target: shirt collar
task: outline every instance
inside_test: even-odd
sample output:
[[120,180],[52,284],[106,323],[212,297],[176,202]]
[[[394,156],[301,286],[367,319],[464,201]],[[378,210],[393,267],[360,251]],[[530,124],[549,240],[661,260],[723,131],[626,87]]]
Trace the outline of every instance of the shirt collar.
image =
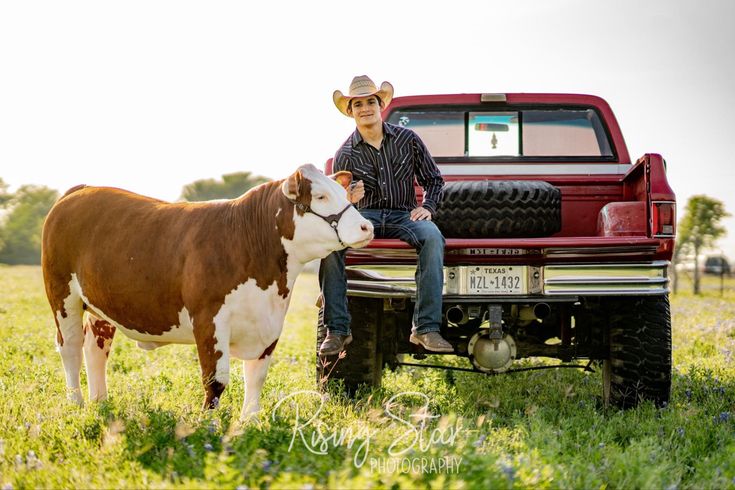
[[[358,129],[356,128],[352,135],[351,141],[353,147],[364,141],[364,140],[360,133]],[[395,132],[393,128],[387,123],[383,122],[382,124],[384,136],[384,139],[387,135],[392,137],[395,136]]]

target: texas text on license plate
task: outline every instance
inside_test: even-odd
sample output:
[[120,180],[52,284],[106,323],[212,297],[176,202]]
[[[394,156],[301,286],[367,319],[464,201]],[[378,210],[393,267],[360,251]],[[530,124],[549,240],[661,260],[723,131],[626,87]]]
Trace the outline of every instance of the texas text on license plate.
[[470,267],[467,276],[467,289],[470,294],[486,294],[490,295],[507,294],[524,294],[526,289],[526,274],[525,267],[521,266],[477,266]]

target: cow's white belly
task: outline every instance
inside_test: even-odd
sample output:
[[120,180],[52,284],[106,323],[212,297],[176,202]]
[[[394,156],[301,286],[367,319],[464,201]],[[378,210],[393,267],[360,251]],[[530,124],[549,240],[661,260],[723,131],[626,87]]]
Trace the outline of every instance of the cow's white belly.
[[233,289],[226,297],[225,301],[215,317],[217,345],[221,342],[220,331],[224,337],[229,329],[230,349],[232,356],[242,359],[258,359],[270,345],[280,337],[284,320],[290,299],[290,293],[285,299],[278,294],[278,285],[274,282],[265,290],[258,287],[255,280],[251,279]]
[[99,308],[88,304],[89,309],[94,315],[107,321],[122,333],[128,337],[141,343],[141,347],[145,349],[155,348],[159,344],[168,344],[172,343],[183,344],[194,344],[193,322],[185,306],[179,313],[179,324],[171,326],[169,330],[160,334],[150,334],[131,329],[117,322]]
[[[278,286],[275,281],[265,291],[258,286],[253,278],[238,286],[225,296],[225,300],[214,317],[215,331],[215,350],[223,351],[227,344],[233,356],[242,359],[258,359],[280,336],[290,300],[290,294],[285,298],[278,294]],[[107,321],[127,337],[137,341],[142,348],[151,349],[169,343],[195,344],[193,318],[185,306],[178,312],[179,322],[162,334],[149,334],[129,328],[119,323],[101,308],[89,302],[74,273],[70,285],[87,305],[90,312],[96,316]],[[289,291],[293,284],[289,280]]]

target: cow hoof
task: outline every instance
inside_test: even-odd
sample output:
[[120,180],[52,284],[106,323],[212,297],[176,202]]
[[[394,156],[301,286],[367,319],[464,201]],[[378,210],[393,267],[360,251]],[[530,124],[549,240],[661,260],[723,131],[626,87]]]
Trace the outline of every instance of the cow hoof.
[[250,407],[242,411],[240,418],[240,423],[250,423],[258,419],[258,416],[260,412],[261,408],[259,405],[254,407]]
[[89,400],[90,402],[94,402],[99,403],[103,402],[107,400],[107,394],[103,394],[105,395],[94,396],[90,397]]
[[203,409],[206,410],[216,409],[219,407],[220,399],[219,397],[214,397],[210,400],[205,398],[205,401],[203,405]]
[[67,399],[72,402],[73,402],[80,407],[84,407],[84,402],[82,394],[80,389],[73,389],[67,391]]

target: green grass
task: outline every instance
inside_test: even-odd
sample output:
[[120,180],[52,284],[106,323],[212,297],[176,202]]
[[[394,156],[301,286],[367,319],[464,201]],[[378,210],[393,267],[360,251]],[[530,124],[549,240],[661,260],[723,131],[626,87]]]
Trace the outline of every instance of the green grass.
[[[262,397],[263,413],[248,425],[237,424],[243,393],[241,367],[235,363],[232,380],[217,411],[201,412],[202,392],[195,352],[191,346],[172,346],[145,353],[123,335],[117,335],[108,366],[109,401],[77,407],[66,399],[61,359],[54,347],[54,330],[39,267],[1,267],[0,330],[3,339],[0,351],[0,488],[13,488],[520,488],[735,488],[735,285],[731,279],[722,298],[714,287],[698,298],[683,292],[672,299],[674,372],[671,405],[659,410],[648,404],[623,412],[600,408],[601,375],[568,369],[526,372],[490,377],[473,374],[408,368],[386,373],[382,389],[363,392],[352,401],[332,389],[312,424],[302,430],[306,444],[294,427],[297,410],[302,424],[316,412],[320,401],[312,394],[295,394],[302,390],[314,390],[315,300],[317,290],[315,276],[306,273],[300,277]],[[431,416],[419,441],[406,423],[390,418],[385,408],[390,397],[398,397],[389,408],[401,421],[422,412],[423,398],[402,393],[419,392],[428,400],[423,413]],[[454,471],[429,472],[431,465],[454,458]],[[400,454],[392,460],[389,450],[393,443]],[[377,467],[378,461],[399,466]]]

